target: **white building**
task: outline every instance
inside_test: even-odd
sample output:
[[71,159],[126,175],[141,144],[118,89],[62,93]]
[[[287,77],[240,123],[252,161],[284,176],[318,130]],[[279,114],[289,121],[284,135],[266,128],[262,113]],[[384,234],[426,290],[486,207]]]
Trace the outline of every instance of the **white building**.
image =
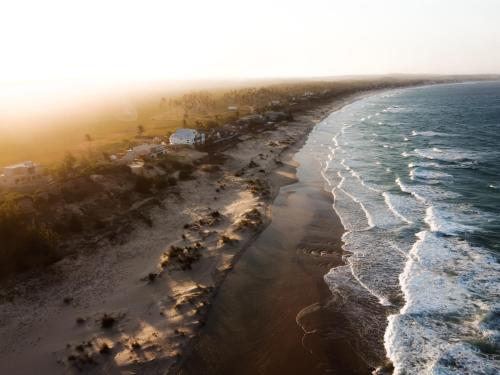
[[236,105],[229,105],[227,109],[232,112],[238,111],[238,106]]
[[25,161],[20,163],[8,166],[2,168],[0,174],[0,185],[4,186],[11,187],[26,185],[32,185],[42,181],[43,175],[43,169],[40,164],[33,163],[32,161]]
[[186,145],[203,144],[205,141],[205,134],[201,133],[194,129],[181,128],[176,130],[176,132],[171,135],[169,139],[171,145]]

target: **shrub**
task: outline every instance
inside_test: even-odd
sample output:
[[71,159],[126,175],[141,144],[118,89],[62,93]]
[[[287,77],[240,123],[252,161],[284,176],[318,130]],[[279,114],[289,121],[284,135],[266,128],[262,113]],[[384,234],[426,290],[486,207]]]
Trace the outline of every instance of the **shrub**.
[[78,215],[74,214],[72,214],[68,222],[68,229],[70,232],[77,233],[81,233],[83,230],[83,224],[81,219]]
[[56,238],[53,232],[36,222],[25,217],[15,207],[3,205],[0,209],[0,268],[3,275],[19,271],[23,271],[42,266],[47,265],[58,259],[56,252]]
[[135,191],[142,194],[146,194],[150,192],[152,185],[152,181],[142,176],[137,176],[134,189],[135,189]]
[[177,180],[173,177],[159,176],[155,178],[153,183],[156,188],[159,189],[164,189],[168,187],[174,186],[177,184]]
[[189,270],[192,268],[192,264],[197,261],[201,258],[200,250],[201,246],[187,246],[183,248],[175,246],[171,246],[168,251],[164,254],[164,258],[161,264],[163,268],[167,267],[171,260],[176,260],[182,270]]
[[105,343],[103,343],[99,349],[99,353],[105,355],[110,354],[111,350],[111,348]]
[[106,314],[105,313],[101,319],[101,327],[104,328],[111,328],[116,323],[116,319],[110,315]]
[[73,175],[75,172],[76,168],[77,160],[72,154],[68,152],[65,156],[61,164],[57,170],[56,173],[61,179],[66,179]]
[[189,170],[181,170],[179,173],[179,179],[182,180],[186,180],[190,179],[192,174],[192,170],[188,169]]

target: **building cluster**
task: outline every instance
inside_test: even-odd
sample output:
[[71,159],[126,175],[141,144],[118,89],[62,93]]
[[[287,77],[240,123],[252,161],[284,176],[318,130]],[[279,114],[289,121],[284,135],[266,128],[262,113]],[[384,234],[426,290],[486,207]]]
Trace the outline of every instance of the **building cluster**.
[[0,177],[0,186],[7,187],[12,187],[36,185],[44,179],[43,170],[42,166],[31,161],[25,161],[20,163],[7,166],[1,168]]
[[[207,144],[216,144],[233,138],[239,135],[242,129],[250,126],[270,124],[288,119],[288,115],[283,112],[269,111],[262,114],[252,113],[253,108],[244,108],[251,113],[238,119],[234,122],[223,125],[215,129],[210,129],[203,132],[197,129],[185,128],[178,129],[169,137],[168,145],[156,136],[150,142],[137,145],[119,154],[111,155],[110,159],[116,163],[126,164],[134,174],[143,175],[148,168],[144,161],[156,159],[167,154],[170,149],[174,150],[178,147],[188,146],[192,147]],[[47,180],[41,165],[30,161],[25,161],[17,164],[6,166],[0,169],[0,187],[10,188],[23,187],[36,187]],[[229,110],[239,111],[238,106],[230,106]]]

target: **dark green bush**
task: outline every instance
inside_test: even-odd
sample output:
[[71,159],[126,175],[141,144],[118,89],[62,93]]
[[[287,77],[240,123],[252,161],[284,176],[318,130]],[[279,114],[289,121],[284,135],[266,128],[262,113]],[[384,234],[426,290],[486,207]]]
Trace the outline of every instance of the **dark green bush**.
[[78,233],[82,232],[83,228],[83,223],[81,219],[78,215],[74,214],[72,214],[68,222],[68,230],[74,233]]
[[177,184],[177,180],[173,177],[159,176],[154,179],[154,186],[158,189],[164,189],[168,187],[174,186]]
[[56,239],[54,234],[43,226],[30,219],[23,216],[18,210],[13,207],[3,205],[0,209],[0,265],[1,275],[11,274],[9,273],[24,271],[49,264],[57,260],[56,247]]
[[137,176],[135,184],[135,191],[142,194],[149,194],[152,187],[152,181],[142,176]]

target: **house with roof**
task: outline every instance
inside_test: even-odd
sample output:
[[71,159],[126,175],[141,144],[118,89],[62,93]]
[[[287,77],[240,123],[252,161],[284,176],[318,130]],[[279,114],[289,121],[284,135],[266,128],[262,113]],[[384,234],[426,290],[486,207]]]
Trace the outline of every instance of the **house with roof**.
[[169,140],[171,145],[188,145],[205,144],[205,134],[200,132],[195,129],[183,128],[177,130],[170,136]]
[[33,185],[39,183],[43,181],[43,169],[41,165],[30,161],[25,161],[23,162],[3,167],[0,171],[0,186],[11,187]]

